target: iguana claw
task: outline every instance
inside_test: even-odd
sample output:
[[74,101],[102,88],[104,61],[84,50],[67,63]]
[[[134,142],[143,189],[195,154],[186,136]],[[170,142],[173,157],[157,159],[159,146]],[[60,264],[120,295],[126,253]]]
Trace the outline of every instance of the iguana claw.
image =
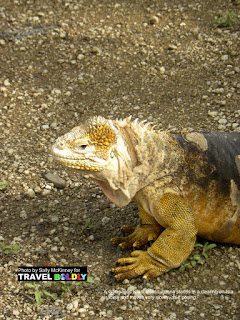
[[155,225],[151,224],[141,224],[134,228],[129,226],[123,226],[124,233],[127,229],[128,231],[133,230],[133,232],[129,235],[125,237],[119,237],[113,238],[109,241],[111,241],[113,245],[119,245],[120,248],[124,250],[124,249],[128,249],[133,247],[135,248],[139,248],[146,244],[150,241],[155,241],[158,237],[162,230],[161,226],[156,224]]
[[118,262],[121,266],[111,269],[112,273],[115,274],[115,279],[118,281],[135,278],[143,274],[143,279],[150,280],[158,276],[167,271],[167,267],[155,260],[145,251],[138,250],[131,253],[132,257],[119,259]]

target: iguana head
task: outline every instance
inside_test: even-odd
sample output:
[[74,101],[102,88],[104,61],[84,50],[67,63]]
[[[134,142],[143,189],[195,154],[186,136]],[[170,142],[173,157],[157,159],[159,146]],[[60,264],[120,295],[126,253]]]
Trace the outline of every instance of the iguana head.
[[74,128],[63,136],[58,138],[52,148],[55,159],[68,167],[85,171],[101,171],[107,164],[111,160],[113,149],[116,144],[116,130],[110,122],[100,116],[89,120],[83,125]]
[[[84,124],[74,128],[69,132],[57,139],[52,148],[52,151],[55,159],[62,164],[68,167],[81,170],[83,174],[87,175],[94,179],[100,186],[105,194],[111,201],[120,206],[119,201],[124,198],[122,190],[124,191],[126,179],[130,174],[131,159],[129,155],[128,149],[120,131],[119,125],[116,121],[108,120],[102,117],[92,117]],[[126,123],[130,121],[130,119],[125,119],[125,122],[121,121],[118,123]],[[129,202],[130,198],[126,201]]]

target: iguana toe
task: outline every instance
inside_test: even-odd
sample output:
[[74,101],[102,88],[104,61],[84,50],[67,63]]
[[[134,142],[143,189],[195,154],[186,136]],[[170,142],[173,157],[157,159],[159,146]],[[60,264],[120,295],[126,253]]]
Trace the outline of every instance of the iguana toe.
[[123,225],[120,229],[123,235],[128,234],[129,234],[133,233],[136,227],[135,227],[128,225]]
[[134,228],[130,226],[124,226],[120,229],[124,231],[122,232],[127,232],[127,233],[133,230],[134,230],[131,234],[125,237],[119,237],[113,238],[109,241],[111,241],[113,245],[119,245],[122,250],[132,248],[130,247],[138,248],[142,247],[150,241],[155,241],[158,237],[162,230],[161,226],[157,225],[147,224],[141,224]]
[[160,275],[166,271],[168,271],[168,268],[152,258],[146,251],[137,250],[131,253],[132,257],[119,259],[118,262],[121,266],[112,269],[113,274],[115,274],[115,280],[120,281],[126,279],[132,279],[137,277],[143,274],[143,279],[150,280]]

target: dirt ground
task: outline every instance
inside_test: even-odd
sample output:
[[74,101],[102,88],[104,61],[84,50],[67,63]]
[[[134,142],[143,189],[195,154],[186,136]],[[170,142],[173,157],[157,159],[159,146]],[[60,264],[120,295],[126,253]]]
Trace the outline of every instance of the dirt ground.
[[[240,276],[239,247],[221,244],[209,251],[207,260],[181,273],[175,270],[156,279],[144,287],[140,278],[122,283],[113,283],[108,273],[119,257],[129,256],[130,251],[120,252],[108,246],[108,239],[120,234],[119,227],[124,224],[137,224],[138,218],[136,206],[132,203],[124,209],[117,208],[103,196],[100,189],[91,182],[80,177],[77,172],[61,167],[52,160],[50,148],[56,138],[94,114],[113,118],[121,118],[132,114],[134,118],[150,120],[159,128],[173,130],[240,131],[239,121],[240,115],[239,97],[240,91],[239,20],[231,26],[217,28],[213,26],[214,17],[224,15],[227,10],[240,15],[240,1],[172,0],[161,1],[59,0],[3,0],[0,5],[0,82],[1,106],[0,131],[1,153],[0,182],[7,181],[7,187],[0,185],[0,313],[0,319],[98,319],[107,318],[116,320],[135,319],[231,319],[236,320],[240,318]],[[22,266],[42,266],[46,263],[61,266],[87,266],[89,275],[95,281],[84,286],[39,282],[42,303],[38,306],[31,289],[25,283],[17,281],[17,267]],[[61,190],[41,177],[46,171],[57,174],[67,181],[67,187]],[[5,245],[10,245],[10,252],[4,253]],[[18,252],[14,252],[14,244],[20,245]]]

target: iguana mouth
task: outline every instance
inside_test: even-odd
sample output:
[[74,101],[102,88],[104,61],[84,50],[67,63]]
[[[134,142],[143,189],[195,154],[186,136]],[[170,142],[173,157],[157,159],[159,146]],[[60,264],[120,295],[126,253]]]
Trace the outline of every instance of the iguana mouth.
[[77,159],[75,159],[71,157],[65,157],[54,154],[53,155],[55,160],[60,163],[70,168],[83,170],[92,171],[101,171],[101,170],[103,167],[103,165],[99,163],[98,158],[96,157],[87,158],[87,159],[82,156],[81,158]]

